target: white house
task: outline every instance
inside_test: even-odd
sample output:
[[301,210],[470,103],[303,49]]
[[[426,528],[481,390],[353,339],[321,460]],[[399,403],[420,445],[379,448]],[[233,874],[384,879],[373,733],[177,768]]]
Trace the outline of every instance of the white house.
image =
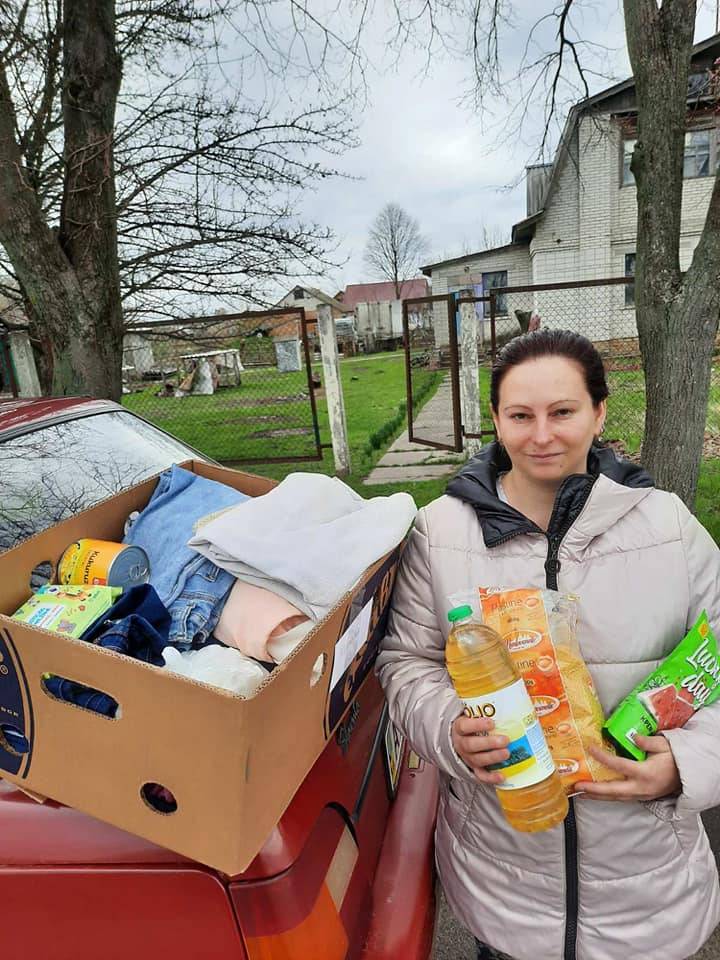
[[[277,307],[303,308],[308,325],[309,339],[313,348],[320,349],[316,330],[318,308],[323,305],[329,305],[335,324],[338,348],[343,355],[352,355],[355,351],[356,335],[353,311],[337,299],[316,288],[297,286],[291,290],[277,303]],[[283,325],[274,322],[272,333],[278,355],[279,363],[282,355],[283,369],[300,369],[302,364],[300,343],[296,319],[293,319]],[[291,354],[293,358],[290,366],[287,365]]]
[[[633,77],[575,105],[570,111],[553,163],[528,167],[526,182],[526,218],[512,226],[511,244],[424,266],[423,273],[432,278],[433,294],[472,290],[477,296],[493,287],[572,282],[626,276],[634,274],[637,210],[636,190],[630,166],[637,122],[634,82]],[[720,53],[720,33],[693,47],[685,144],[680,253],[680,269],[687,269],[702,229],[720,158],[717,117],[711,96],[709,70]],[[498,296],[498,331],[518,331],[515,310],[537,310],[547,326],[572,326],[597,340],[635,337],[634,289],[630,286],[591,287],[584,291],[559,291],[514,293]]]
[[[405,280],[399,283],[399,291],[393,282],[388,281],[372,282],[347,285],[344,291],[340,296],[345,307],[354,310],[357,334],[367,351],[396,348],[402,344],[403,330],[403,300],[427,297],[429,293],[428,281],[424,277]],[[419,304],[410,305],[409,318],[411,325],[419,325],[424,310]]]

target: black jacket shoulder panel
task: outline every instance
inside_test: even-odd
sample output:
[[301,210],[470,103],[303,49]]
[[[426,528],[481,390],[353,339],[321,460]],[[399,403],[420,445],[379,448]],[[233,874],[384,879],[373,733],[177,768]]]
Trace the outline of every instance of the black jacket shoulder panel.
[[[545,533],[524,515],[497,497],[497,474],[510,470],[511,463],[504,449],[495,441],[486,446],[462,468],[447,486],[446,493],[471,505],[478,516],[486,546],[490,547],[522,533]],[[652,479],[642,467],[618,457],[612,448],[594,444],[588,454],[588,473],[572,475],[564,480],[557,494],[547,535],[561,533],[568,528],[579,514],[591,491],[595,480],[601,474],[622,485],[630,487],[654,487]]]

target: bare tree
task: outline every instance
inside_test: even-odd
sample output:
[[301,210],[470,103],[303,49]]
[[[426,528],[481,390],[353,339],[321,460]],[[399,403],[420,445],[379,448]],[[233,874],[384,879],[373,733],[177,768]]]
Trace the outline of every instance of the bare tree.
[[660,8],[653,0],[624,0],[628,48],[635,77],[638,114],[638,135],[631,166],[637,185],[638,211],[636,261],[636,315],[645,374],[647,400],[643,457],[659,485],[675,491],[690,507],[694,503],[706,421],[713,350],[720,317],[720,185],[716,177],[703,229],[690,266],[684,276],[680,273],[679,256],[683,178],[683,156],[688,107],[688,79],[697,7],[695,0],[666,0]]
[[[120,397],[122,336],[132,322],[213,312],[223,305],[266,304],[273,279],[322,271],[332,239],[329,230],[296,217],[298,195],[314,183],[337,172],[317,157],[338,154],[353,138],[346,101],[326,83],[324,72],[334,46],[343,46],[326,26],[304,20],[299,7],[285,33],[271,22],[272,6],[227,0],[0,0],[0,242],[7,258],[0,262],[0,293],[21,303],[41,352],[43,383],[55,394],[87,393]],[[305,73],[315,78],[311,104],[293,103],[282,95],[282,78]],[[237,56],[225,62],[222,33],[232,35]]]
[[375,276],[388,280],[394,284],[396,298],[401,299],[404,283],[416,275],[423,254],[427,246],[425,238],[421,234],[418,221],[397,204],[389,203],[384,206],[375,219],[371,227],[364,255],[365,263]]
[[482,224],[476,240],[472,241],[466,237],[462,241],[459,247],[445,249],[437,254],[433,254],[433,261],[438,262],[472,256],[508,244],[510,240],[509,233],[497,225]]
[[[712,354],[720,316],[720,189],[717,174],[704,225],[689,268],[683,276],[679,264],[684,139],[688,120],[688,83],[698,0],[623,0],[625,31],[635,82],[637,114],[637,141],[632,162],[638,205],[635,287],[636,317],[646,385],[646,410],[643,459],[659,486],[676,492],[690,507],[694,504],[706,421]],[[512,56],[518,33],[512,3],[493,0],[420,0],[396,7],[398,43],[425,31],[429,63],[438,49],[445,46],[454,57],[465,56],[472,65],[471,102],[476,109],[483,111],[490,95],[507,97],[507,90],[515,91],[500,119],[506,139],[515,143],[518,132],[530,114],[544,118],[543,134],[534,160],[547,159],[569,105],[589,96],[600,80],[609,79],[607,52],[581,33],[583,7],[578,0],[541,5],[519,61]],[[510,75],[502,67],[506,61],[513,63]]]

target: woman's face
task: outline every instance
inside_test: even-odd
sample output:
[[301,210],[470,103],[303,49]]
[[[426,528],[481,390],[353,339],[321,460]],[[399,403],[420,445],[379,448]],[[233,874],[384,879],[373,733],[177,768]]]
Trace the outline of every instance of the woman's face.
[[559,484],[568,475],[586,472],[588,452],[594,437],[600,435],[607,408],[603,400],[596,408],[588,392],[581,366],[562,356],[548,356],[526,361],[509,369],[501,382],[497,412],[493,417],[498,435],[506,449],[514,470],[528,480]]

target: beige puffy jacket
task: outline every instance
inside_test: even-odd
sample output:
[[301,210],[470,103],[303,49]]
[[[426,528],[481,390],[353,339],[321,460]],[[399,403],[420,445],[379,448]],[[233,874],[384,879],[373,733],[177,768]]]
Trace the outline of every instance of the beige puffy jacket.
[[[720,703],[700,710],[682,729],[667,732],[683,785],[680,797],[647,803],[574,799],[569,823],[540,834],[518,834],[506,824],[492,787],[480,785],[451,748],[450,724],[462,712],[443,663],[450,594],[484,585],[553,587],[547,565],[549,537],[531,530],[503,536],[503,506],[492,504],[492,468],[479,505],[445,495],[420,512],[405,553],[395,592],[390,621],[377,666],[393,719],[420,755],[440,768],[442,785],[436,832],[436,863],[451,909],[477,938],[519,960],[682,960],[701,948],[720,919],[720,900],[715,862],[698,814],[720,802]],[[555,572],[558,589],[580,597],[579,640],[606,714],[667,655],[705,607],[720,638],[720,554],[712,539],[675,496],[650,488],[628,488],[601,474],[586,492],[570,528],[562,530]]]

